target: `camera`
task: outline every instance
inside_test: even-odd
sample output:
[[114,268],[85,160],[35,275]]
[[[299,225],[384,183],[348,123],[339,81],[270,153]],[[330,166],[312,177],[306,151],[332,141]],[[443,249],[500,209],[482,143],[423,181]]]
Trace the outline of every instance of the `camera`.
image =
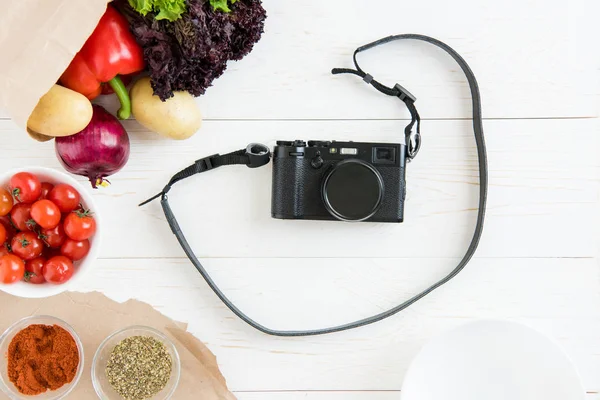
[[327,141],[296,141],[278,141],[273,153],[272,210],[272,217],[280,219],[298,219],[385,222],[402,222],[406,189],[405,181],[406,149],[404,144]]

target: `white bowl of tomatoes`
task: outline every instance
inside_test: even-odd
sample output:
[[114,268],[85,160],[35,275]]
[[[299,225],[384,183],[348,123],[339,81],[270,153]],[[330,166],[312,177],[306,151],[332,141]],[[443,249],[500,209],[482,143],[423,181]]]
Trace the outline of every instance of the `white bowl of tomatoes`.
[[97,208],[92,197],[81,184],[66,174],[57,170],[40,167],[30,167],[9,171],[0,176],[0,290],[16,296],[31,298],[41,298],[55,295],[65,291],[77,284],[91,268],[98,255],[100,244],[100,222]]

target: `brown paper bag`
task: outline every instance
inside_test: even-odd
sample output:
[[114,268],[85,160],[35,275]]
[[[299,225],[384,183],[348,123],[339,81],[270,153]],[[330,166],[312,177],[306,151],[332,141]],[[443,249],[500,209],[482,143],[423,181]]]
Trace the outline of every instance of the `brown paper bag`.
[[93,31],[105,11],[108,0],[15,0],[2,2],[2,11],[0,15],[0,109],[5,110],[20,128],[26,129],[27,120],[40,99],[57,81]]
[[79,400],[97,399],[91,380],[91,363],[96,350],[102,341],[113,332],[132,325],[143,325],[155,328],[167,335],[175,344],[181,359],[181,379],[173,396],[173,400],[235,400],[234,396],[227,388],[224,378],[220,372],[215,357],[202,342],[186,331],[187,325],[170,319],[161,314],[146,303],[130,300],[122,304],[113,301],[99,293],[82,293],[68,292],[46,299],[22,299],[0,292],[0,303],[3,311],[0,315],[0,333],[15,322],[30,315],[49,315],[62,319],[72,326],[81,338],[84,348],[84,373],[76,388],[68,397]]

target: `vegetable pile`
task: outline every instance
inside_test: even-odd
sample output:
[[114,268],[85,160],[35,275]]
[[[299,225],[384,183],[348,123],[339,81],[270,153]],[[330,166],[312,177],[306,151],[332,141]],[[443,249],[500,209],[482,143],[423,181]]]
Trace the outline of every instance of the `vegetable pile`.
[[80,203],[80,194],[70,185],[61,183],[54,185],[48,182],[43,183],[33,174],[26,172],[19,172],[11,177],[8,189],[0,187],[0,283],[9,284],[23,280],[33,284],[49,283],[62,284],[69,280],[75,272],[76,267],[73,262],[81,260],[87,255],[90,249],[90,239],[96,232],[96,222],[90,211],[83,209]]
[[[126,131],[117,119],[100,106],[90,102],[102,94],[107,95],[116,94],[121,106],[116,114],[119,119],[128,119],[132,114],[145,128],[168,138],[180,140],[189,138],[199,130],[202,124],[202,116],[194,97],[204,94],[213,81],[225,72],[229,60],[240,60],[250,52],[263,33],[266,13],[260,0],[115,0],[109,4],[95,29],[54,86],[40,100],[28,120],[28,134],[40,141],[55,139],[56,156],[68,172],[88,177],[93,188],[109,184],[105,178],[121,170],[127,162],[130,154],[130,142]],[[130,92],[126,85],[133,81]],[[140,76],[146,72],[150,76]]]

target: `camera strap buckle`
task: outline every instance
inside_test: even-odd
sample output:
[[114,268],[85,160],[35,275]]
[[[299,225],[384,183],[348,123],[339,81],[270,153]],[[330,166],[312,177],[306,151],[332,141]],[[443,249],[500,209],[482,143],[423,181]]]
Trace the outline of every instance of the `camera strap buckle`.
[[200,160],[195,161],[194,165],[197,171],[196,173],[203,172],[215,168],[215,166],[213,160],[220,156],[218,155],[220,154],[213,154],[213,155],[199,159]]
[[402,86],[400,84],[396,83],[394,87],[399,93],[397,97],[404,102],[408,99],[409,100],[413,102],[413,103],[416,102],[416,97],[410,92]]

